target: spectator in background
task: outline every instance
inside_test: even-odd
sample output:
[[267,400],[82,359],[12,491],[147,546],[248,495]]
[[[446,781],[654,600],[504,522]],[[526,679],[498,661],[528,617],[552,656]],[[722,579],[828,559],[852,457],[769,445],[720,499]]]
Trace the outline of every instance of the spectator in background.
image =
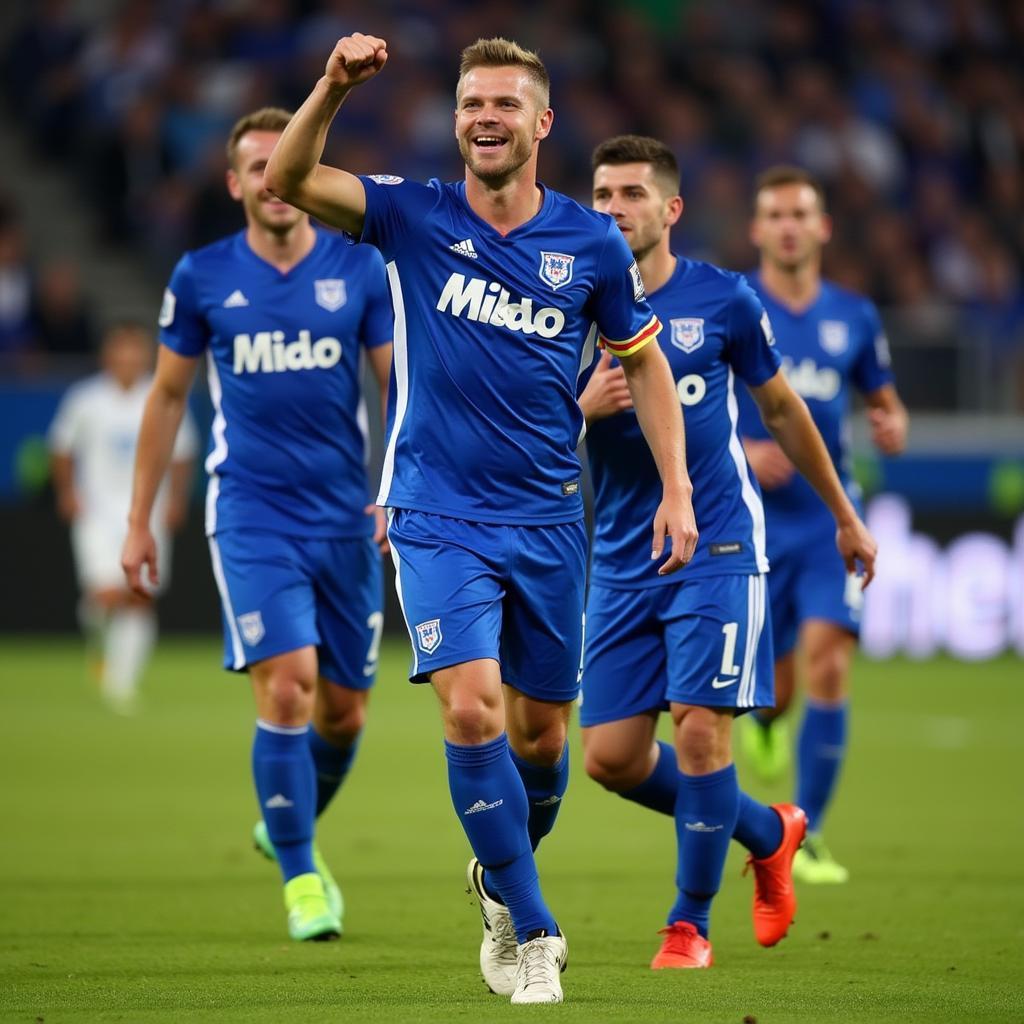
[[33,298],[33,323],[36,345],[44,352],[55,355],[79,355],[92,352],[95,344],[95,326],[92,312],[83,293],[81,277],[77,264],[71,260],[59,258],[43,266],[35,283]]
[[[70,525],[73,552],[82,596],[78,614],[87,636],[101,651],[100,681],[102,697],[114,711],[127,715],[134,710],[138,683],[156,641],[155,593],[145,597],[133,593],[126,585],[120,563],[121,546],[126,535],[136,440],[150,381],[153,342],[148,330],[135,323],[123,323],[108,330],[100,351],[101,371],[72,386],[62,401],[50,430],[53,478],[59,513]],[[154,519],[161,533],[161,588],[169,579],[170,535],[184,523],[198,436],[190,417],[186,417],[177,436],[171,469],[160,490],[159,507]]]
[[32,347],[33,331],[31,311],[32,279],[22,224],[13,206],[0,198],[0,356],[15,353],[21,353]]

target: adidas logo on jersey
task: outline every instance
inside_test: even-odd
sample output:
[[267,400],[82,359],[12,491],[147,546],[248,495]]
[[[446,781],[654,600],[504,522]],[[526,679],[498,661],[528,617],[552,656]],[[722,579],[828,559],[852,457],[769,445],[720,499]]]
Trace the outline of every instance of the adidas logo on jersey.
[[525,297],[518,302],[510,303],[511,294],[498,283],[452,273],[436,305],[437,310],[478,322],[502,327],[526,335],[537,334],[545,338],[553,338],[559,335],[565,324],[565,315],[560,309],[553,307],[542,307],[534,311],[533,299]]
[[450,246],[450,250],[463,256],[473,259],[478,259],[478,254],[475,249],[472,239],[468,238]]
[[260,372],[265,373],[317,369],[330,369],[338,363],[342,354],[342,343],[335,337],[324,337],[312,342],[310,331],[301,329],[297,341],[286,343],[284,331],[258,331],[255,335],[239,334],[234,337],[234,357],[233,370],[235,374]]
[[223,308],[230,308],[245,307],[249,305],[247,298],[240,289],[236,289],[223,301]]
[[789,383],[801,397],[815,399],[821,401],[830,401],[836,398],[840,391],[842,382],[839,372],[831,367],[819,367],[811,358],[804,358],[796,365],[788,356],[782,359],[782,368]]

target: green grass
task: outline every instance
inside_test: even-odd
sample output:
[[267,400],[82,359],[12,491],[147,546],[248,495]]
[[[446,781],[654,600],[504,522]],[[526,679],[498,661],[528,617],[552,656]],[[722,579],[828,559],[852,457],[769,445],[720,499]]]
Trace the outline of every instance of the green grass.
[[[734,848],[712,921],[717,966],[707,972],[650,972],[647,967],[673,890],[673,832],[669,821],[602,792],[578,767],[557,829],[541,849],[540,864],[548,898],[566,929],[572,953],[564,1007],[516,1008],[486,993],[477,973],[478,916],[464,892],[463,868],[470,852],[449,804],[438,721],[429,690],[404,683],[405,645],[386,645],[370,724],[355,771],[321,826],[321,843],[346,891],[347,933],[342,943],[300,946],[287,941],[276,870],[250,850],[248,835],[257,811],[247,768],[253,716],[246,684],[219,671],[217,647],[209,642],[167,641],[150,670],[142,714],[130,721],[106,714],[83,679],[82,654],[74,642],[7,643],[0,650],[0,1020],[164,1022],[477,1021],[529,1019],[738,1023],[1024,1021],[1024,867],[1021,761],[1024,673],[1017,659],[966,667],[947,662],[859,664],[851,762],[829,829],[830,845],[853,874],[846,888],[801,890],[799,920],[786,941],[771,951],[756,947],[749,922],[750,879],[740,877],[741,853]],[[787,786],[758,796],[784,799]]]

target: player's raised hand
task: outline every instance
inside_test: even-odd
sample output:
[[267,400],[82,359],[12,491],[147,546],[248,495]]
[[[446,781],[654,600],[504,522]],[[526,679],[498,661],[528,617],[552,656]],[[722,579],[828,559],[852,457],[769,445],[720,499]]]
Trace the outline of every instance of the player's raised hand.
[[152,587],[156,587],[159,583],[157,563],[157,552],[155,540],[148,526],[130,526],[122,551],[121,563],[128,585],[132,591],[144,597],[151,597],[151,592],[144,581],[142,571],[146,567],[148,583]]
[[886,455],[898,455],[905,449],[908,426],[908,415],[901,406],[896,408],[872,408],[868,410],[868,419],[871,427],[872,441],[879,451]]
[[877,552],[877,543],[858,516],[852,520],[839,526],[836,535],[836,545],[844,561],[847,571],[852,574],[857,574],[862,567],[864,577],[861,589],[866,588],[874,577]]
[[795,467],[779,445],[774,440],[764,440],[744,439],[744,449],[749,463],[760,485],[767,490],[772,490],[787,484],[795,472]]
[[382,39],[360,33],[353,33],[338,40],[336,45],[326,64],[325,75],[328,81],[334,86],[348,89],[363,83],[376,74],[383,68],[387,60],[387,43]]
[[651,559],[655,560],[661,556],[664,550],[666,536],[671,537],[672,543],[672,551],[669,557],[658,569],[658,575],[662,576],[670,574],[680,569],[692,559],[698,538],[698,533],[691,500],[688,493],[677,497],[665,496],[659,506],[654,519],[654,529]]
[[604,351],[594,372],[579,399],[580,406],[588,423],[593,422],[632,408],[633,402],[622,366],[612,366],[612,356],[608,351]]

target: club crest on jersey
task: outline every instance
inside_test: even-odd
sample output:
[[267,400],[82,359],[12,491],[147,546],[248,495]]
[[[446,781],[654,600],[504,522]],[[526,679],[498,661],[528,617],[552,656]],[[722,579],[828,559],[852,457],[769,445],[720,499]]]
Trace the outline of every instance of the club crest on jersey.
[[373,174],[368,176],[374,182],[381,185],[397,185],[403,182],[405,178],[391,174]]
[[255,646],[265,637],[265,631],[260,610],[237,615],[238,625],[243,639],[248,646]]
[[347,301],[345,282],[343,279],[326,279],[314,281],[316,303],[330,312],[334,312],[341,308]]
[[688,354],[702,346],[704,342],[704,318],[678,318],[670,320],[671,330],[671,342],[678,348]]
[[439,647],[443,639],[439,617],[416,625],[417,642],[420,650],[429,655]]
[[822,348],[827,352],[833,355],[839,355],[848,348],[848,324],[842,321],[822,320],[819,325],[819,341]]
[[541,251],[540,278],[554,290],[558,290],[572,281],[574,256],[561,253]]

